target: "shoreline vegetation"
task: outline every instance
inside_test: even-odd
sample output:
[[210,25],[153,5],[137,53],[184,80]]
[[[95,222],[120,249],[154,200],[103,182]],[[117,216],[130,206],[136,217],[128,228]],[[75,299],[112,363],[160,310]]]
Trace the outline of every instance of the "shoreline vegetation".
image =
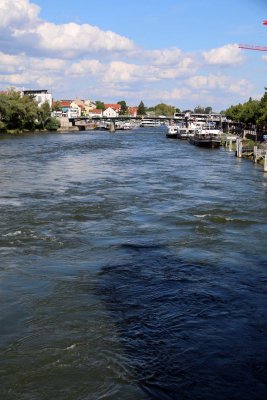
[[13,89],[4,94],[0,94],[0,134],[17,134],[36,131],[56,131],[60,126],[59,120],[51,116],[51,110],[49,105],[47,102],[38,107],[38,104],[32,96],[21,96],[20,92],[18,92]]
[[[52,110],[47,101],[40,106],[31,95],[27,95],[21,96],[20,92],[10,88],[6,93],[0,93],[0,134],[17,135],[27,133],[40,133],[50,131],[56,131],[60,132],[69,131],[78,131],[75,127],[68,129],[61,127],[58,119],[52,116]],[[232,105],[224,111],[220,111],[230,120],[239,125],[241,130],[259,131],[267,134],[267,87],[265,87],[265,92],[260,100],[254,100],[251,98],[245,103],[236,105]],[[167,118],[172,118],[175,111],[180,113],[180,109],[162,103],[154,107],[146,108],[142,101],[138,108],[142,107],[142,112],[137,113],[146,117],[147,112],[158,111]],[[206,108],[198,106],[193,110],[185,110],[184,112],[195,113],[200,112],[209,114],[212,110],[211,106]],[[124,117],[127,106],[125,100],[117,103],[126,106],[122,108]],[[101,106],[103,104],[98,101]]]

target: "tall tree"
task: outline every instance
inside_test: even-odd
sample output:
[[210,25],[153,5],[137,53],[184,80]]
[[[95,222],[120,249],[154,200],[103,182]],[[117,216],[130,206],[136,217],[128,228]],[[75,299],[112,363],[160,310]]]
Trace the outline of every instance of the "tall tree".
[[116,103],[119,104],[121,107],[120,111],[120,115],[124,115],[128,113],[128,107],[125,101],[123,100]]
[[205,108],[205,114],[210,114],[212,111],[212,107],[210,106],[206,107]]
[[160,115],[165,116],[173,116],[175,112],[175,108],[176,107],[172,106],[162,103],[161,103],[155,106],[155,112],[158,117]]
[[138,107],[137,111],[137,115],[143,116],[146,115],[146,109],[144,104],[143,101],[141,101]]
[[1,95],[0,108],[0,112],[2,123],[6,124],[5,125],[8,130],[17,129],[23,130],[24,129],[31,130],[35,128],[36,121],[38,120],[38,105],[32,97],[26,96],[21,97],[20,93],[14,90],[10,90],[7,94]]
[[98,100],[96,102],[96,109],[105,110],[105,106],[103,102]]
[[265,127],[264,128],[266,129],[267,125],[267,89],[265,86],[265,92],[259,103],[259,115],[256,122]]

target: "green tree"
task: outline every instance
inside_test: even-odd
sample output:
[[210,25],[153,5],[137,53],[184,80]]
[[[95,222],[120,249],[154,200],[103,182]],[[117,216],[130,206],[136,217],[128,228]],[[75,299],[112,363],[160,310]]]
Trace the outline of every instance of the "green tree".
[[266,129],[267,123],[267,88],[265,88],[265,92],[259,103],[259,114],[257,119],[257,123],[262,126]]
[[60,122],[54,117],[48,117],[48,119],[46,121],[45,125],[45,129],[51,131],[57,131],[57,130],[60,126]]
[[144,104],[143,101],[141,101],[138,107],[137,111],[137,115],[144,116],[146,115],[146,109]]
[[243,109],[243,105],[239,103],[238,105],[233,105],[228,108],[225,112],[226,117],[232,120],[233,121],[237,122],[241,122],[242,117],[241,119]]
[[204,114],[205,109],[201,106],[199,104],[198,106],[194,108],[194,113],[203,114]]
[[47,101],[44,103],[39,107],[38,108],[38,128],[40,129],[44,129],[47,122],[51,117],[51,109],[49,104]]
[[203,107],[199,105],[198,106],[194,108],[194,113],[203,114],[208,114],[212,112],[212,107],[208,106],[209,107]]
[[45,103],[40,108],[32,96],[21,96],[20,92],[10,89],[7,94],[0,94],[0,107],[1,131],[8,130],[33,130],[43,128],[47,119],[51,116],[49,105]]
[[245,125],[255,125],[260,115],[259,101],[257,100],[253,100],[250,98],[248,102],[247,102],[242,105],[242,109],[240,119]]
[[3,122],[8,130],[18,129],[19,130],[33,130],[38,120],[38,108],[37,104],[32,97],[26,96],[21,97],[20,93],[12,89],[7,94],[1,95],[0,108],[0,113],[2,122]]
[[155,106],[155,113],[158,117],[159,115],[166,116],[173,116],[175,112],[175,108],[176,107],[172,106],[162,103],[161,103]]
[[96,102],[96,109],[105,110],[105,106],[104,103],[98,100]]
[[204,112],[205,110],[205,114],[209,114],[212,113],[212,107],[210,106],[206,107],[205,106]]
[[61,101],[55,101],[54,103],[53,101],[52,110],[53,111],[60,111],[62,108],[60,102]]
[[128,107],[125,101],[123,100],[116,103],[119,104],[121,107],[120,111],[120,115],[126,115],[128,112]]

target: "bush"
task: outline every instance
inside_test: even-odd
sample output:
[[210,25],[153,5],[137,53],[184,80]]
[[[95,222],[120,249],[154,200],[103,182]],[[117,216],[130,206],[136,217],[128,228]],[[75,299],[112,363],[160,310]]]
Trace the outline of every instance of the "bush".
[[49,117],[51,118],[48,118],[45,124],[45,129],[51,131],[57,131],[60,126],[60,122],[55,118],[53,117]]
[[6,124],[2,121],[0,121],[0,133],[6,133],[7,131]]

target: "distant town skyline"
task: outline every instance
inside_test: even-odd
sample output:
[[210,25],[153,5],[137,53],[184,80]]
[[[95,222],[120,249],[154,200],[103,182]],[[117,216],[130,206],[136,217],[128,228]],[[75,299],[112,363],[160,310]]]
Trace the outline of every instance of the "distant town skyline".
[[82,0],[71,1],[33,0],[0,0],[0,91],[12,86],[21,89],[49,89],[55,99],[72,99],[79,98],[97,100],[111,103],[124,100],[130,105],[138,105],[141,100],[149,107],[162,102],[182,109],[211,106],[214,111],[220,111],[234,104],[247,101],[249,97],[259,98],[263,95],[266,84],[267,68],[267,53],[240,49],[237,44],[242,43],[267,47],[267,27],[261,23],[267,19],[266,3],[262,0],[237,0],[233,1],[190,0],[186,2],[179,0],[168,0],[157,2],[152,0],[129,2],[119,0],[114,3],[104,0],[99,3]]

